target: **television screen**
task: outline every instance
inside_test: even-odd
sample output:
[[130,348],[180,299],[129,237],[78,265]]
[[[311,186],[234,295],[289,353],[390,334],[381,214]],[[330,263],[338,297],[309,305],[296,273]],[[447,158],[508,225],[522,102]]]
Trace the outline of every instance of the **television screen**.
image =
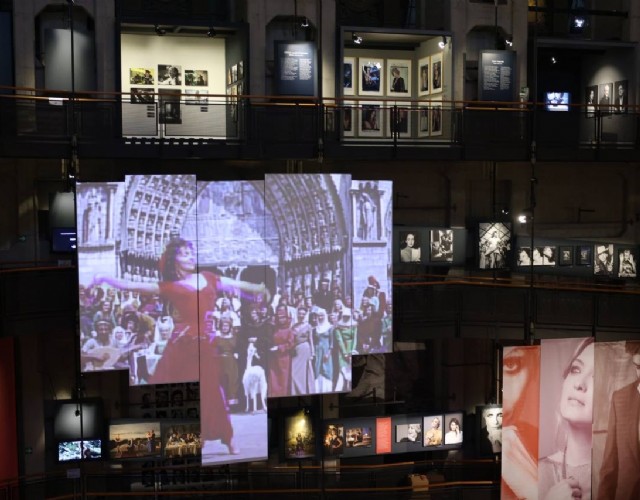
[[570,102],[570,96],[569,92],[547,92],[545,97],[546,107],[547,111],[568,111]]
[[52,228],[51,245],[52,252],[61,253],[66,253],[75,252],[77,247],[77,234],[75,228],[56,228]]
[[139,458],[154,457],[161,455],[161,435],[160,422],[155,422],[137,422],[113,424],[109,425],[109,454],[112,459]]
[[78,460],[93,460],[102,458],[102,442],[99,438],[95,440],[79,441],[62,441],[58,443],[58,462],[68,462]]

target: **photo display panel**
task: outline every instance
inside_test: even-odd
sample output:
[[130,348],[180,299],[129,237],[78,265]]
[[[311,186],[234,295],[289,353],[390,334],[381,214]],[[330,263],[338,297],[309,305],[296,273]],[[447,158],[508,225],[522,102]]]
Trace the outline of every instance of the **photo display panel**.
[[502,452],[502,436],[503,414],[503,409],[501,405],[476,406],[477,434],[476,445],[477,455],[481,457],[491,456]]
[[338,174],[267,174],[265,178],[265,193],[266,209],[276,221],[275,233],[280,241],[280,249],[275,291],[271,305],[275,314],[274,329],[267,338],[268,375],[269,397],[276,397],[337,392],[349,392],[351,388],[351,356],[357,353],[357,308],[352,289],[351,175]]
[[316,436],[312,416],[304,410],[284,419],[284,458],[287,460],[314,458],[316,455]]
[[573,491],[580,493],[579,498],[591,498],[591,466],[594,366],[594,338],[590,337],[571,339],[542,339],[541,344],[541,354],[540,387],[545,389],[540,392],[540,418],[538,474],[538,490],[540,498],[552,497],[560,491]]
[[198,380],[198,284],[196,279],[197,251],[195,241],[185,241],[181,234],[189,209],[195,202],[195,175],[127,176],[124,183],[77,183],[77,206],[80,328],[81,342],[81,368],[83,372],[129,369],[131,385],[173,383]]
[[540,383],[540,346],[518,346],[516,347],[505,347],[503,351],[503,417],[502,440],[502,471],[501,498],[507,499],[530,498],[538,498],[538,442]]
[[164,458],[183,458],[200,456],[202,444],[200,426],[200,422],[176,422],[166,423],[162,423],[162,432],[163,454]]
[[266,398],[267,394],[273,314],[269,299],[273,294],[279,263],[280,248],[274,216],[265,208],[264,181],[238,181],[216,182],[201,181],[197,183],[198,197],[188,216],[184,231],[185,238],[198,241],[199,273],[206,278],[208,293],[207,301],[201,301],[200,369],[200,405],[203,465],[267,459],[268,454]]
[[383,353],[392,352],[393,341],[392,302],[392,244],[393,216],[392,203],[393,185],[391,181],[353,180],[351,189],[352,209],[352,230],[353,238],[352,247],[353,263],[354,319],[357,323],[357,342],[356,349],[358,354]]
[[112,459],[141,459],[155,457],[159,456],[161,452],[161,435],[160,422],[152,422],[113,423],[109,427],[109,457]]

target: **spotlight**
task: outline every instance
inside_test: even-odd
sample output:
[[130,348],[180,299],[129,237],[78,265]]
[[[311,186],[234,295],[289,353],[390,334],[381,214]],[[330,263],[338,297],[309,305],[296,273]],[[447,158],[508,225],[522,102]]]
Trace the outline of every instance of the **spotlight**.
[[556,64],[557,62],[557,60],[553,55],[550,60],[551,64]]
[[513,45],[513,38],[511,37],[506,37],[505,39],[505,43],[508,47],[512,47]]
[[352,34],[352,40],[354,44],[360,45],[363,41],[362,37],[357,35],[354,31]]
[[447,40],[445,36],[442,36],[442,40],[438,42],[438,45],[440,49],[444,49],[447,44]]
[[585,27],[586,23],[586,19],[582,17],[575,17],[573,23],[575,29],[582,29]]
[[508,207],[504,207],[501,209],[501,213],[505,215],[508,215],[510,213],[510,209]]
[[217,33],[214,27],[210,27],[207,32],[206,34],[208,38],[212,38],[216,36],[217,34]]
[[301,27],[304,28],[308,28],[309,26],[309,22],[307,17],[305,16],[302,22],[301,23]]
[[522,214],[518,216],[518,222],[522,224],[526,224],[528,219],[527,215],[526,214]]
[[166,29],[162,28],[158,25],[156,25],[154,26],[155,32],[158,36],[164,36],[166,33]]

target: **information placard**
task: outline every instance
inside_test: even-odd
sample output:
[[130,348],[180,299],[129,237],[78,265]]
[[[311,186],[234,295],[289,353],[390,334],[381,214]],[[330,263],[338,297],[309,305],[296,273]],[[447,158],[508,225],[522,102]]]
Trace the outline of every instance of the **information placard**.
[[281,95],[316,96],[317,69],[316,48],[312,42],[295,42],[275,41],[275,56],[274,89],[276,94]]
[[511,51],[502,50],[488,50],[481,52],[481,56],[478,81],[479,83],[478,95],[480,101],[495,101],[510,102],[514,101],[516,85],[516,53]]

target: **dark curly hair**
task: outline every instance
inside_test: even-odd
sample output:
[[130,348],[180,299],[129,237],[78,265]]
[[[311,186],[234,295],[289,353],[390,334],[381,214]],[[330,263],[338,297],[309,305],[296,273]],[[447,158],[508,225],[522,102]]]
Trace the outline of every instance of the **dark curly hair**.
[[181,279],[176,270],[175,261],[175,257],[180,248],[187,247],[193,249],[193,244],[189,241],[178,237],[170,240],[166,247],[159,264],[159,268],[161,275],[161,279],[164,281],[177,281]]

